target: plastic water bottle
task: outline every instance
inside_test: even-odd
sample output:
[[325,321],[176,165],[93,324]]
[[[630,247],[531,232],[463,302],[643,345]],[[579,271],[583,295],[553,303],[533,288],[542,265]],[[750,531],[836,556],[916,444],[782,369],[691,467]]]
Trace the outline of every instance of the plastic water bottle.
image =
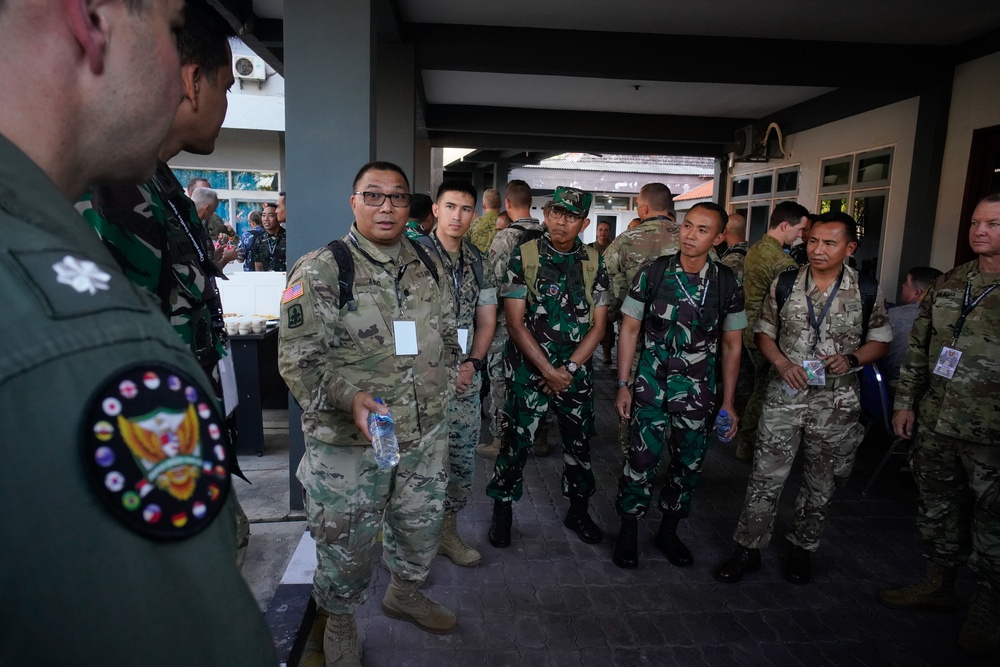
[[[391,414],[382,415],[374,411],[369,414],[368,421],[368,427],[372,437],[372,444],[377,465],[381,469],[390,469],[398,464],[400,459],[398,444],[394,428],[394,423]],[[375,398],[377,403],[384,405],[382,398]]]
[[726,435],[733,425],[732,417],[728,414],[726,410],[722,409],[719,413],[716,420],[716,431],[719,442],[726,443],[731,442],[733,438]]

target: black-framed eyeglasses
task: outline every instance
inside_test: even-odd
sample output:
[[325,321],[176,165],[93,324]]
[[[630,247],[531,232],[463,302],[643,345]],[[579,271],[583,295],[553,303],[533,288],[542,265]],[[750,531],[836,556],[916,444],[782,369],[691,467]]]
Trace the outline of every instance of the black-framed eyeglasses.
[[550,215],[556,218],[566,220],[569,222],[575,222],[584,219],[583,215],[570,212],[563,208],[559,207],[551,207],[549,210]]
[[355,195],[361,195],[364,203],[370,206],[377,207],[382,205],[387,197],[388,197],[393,207],[406,207],[410,205],[412,196],[408,193],[388,193],[364,191],[352,193]]

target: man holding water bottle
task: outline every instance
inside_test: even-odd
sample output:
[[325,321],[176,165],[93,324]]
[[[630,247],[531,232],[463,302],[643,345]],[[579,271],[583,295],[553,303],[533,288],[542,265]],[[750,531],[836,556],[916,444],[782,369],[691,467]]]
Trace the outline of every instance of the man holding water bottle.
[[[671,251],[638,269],[621,307],[623,318],[619,340],[616,409],[621,419],[629,419],[629,443],[615,505],[622,522],[612,562],[627,570],[638,566],[638,521],[649,508],[654,475],[662,459],[667,461],[667,480],[658,499],[663,518],[654,543],[679,568],[693,564],[693,555],[675,533],[680,520],[689,514],[692,494],[698,482],[717,405],[716,377],[722,376],[722,407],[733,419],[723,437],[735,435],[738,421],[733,404],[746,317],[743,292],[731,268],[709,258],[710,249],[723,238],[728,217],[724,209],[713,203],[699,203],[687,213],[678,233],[679,251]],[[629,374],[636,353],[640,356],[632,394],[629,390]]]

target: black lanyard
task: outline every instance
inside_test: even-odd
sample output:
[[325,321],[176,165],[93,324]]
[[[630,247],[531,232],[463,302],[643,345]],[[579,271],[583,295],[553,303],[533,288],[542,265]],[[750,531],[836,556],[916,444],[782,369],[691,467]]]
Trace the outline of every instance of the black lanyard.
[[[818,347],[820,336],[820,327],[834,301],[835,297],[839,291],[840,284],[843,277],[844,269],[842,267],[834,285],[833,289],[825,304],[825,305],[818,318],[815,314],[813,301],[807,293],[806,297],[808,309],[809,320],[814,332],[812,354],[815,355]],[[808,288],[808,273],[807,273],[806,282]]]
[[[400,313],[402,313],[402,295],[400,289],[400,284],[406,269],[406,264],[401,264],[397,268],[397,274],[395,284],[395,290]],[[381,266],[384,264],[378,260],[361,247],[352,230],[348,235],[352,243],[358,250],[362,254],[373,264]]]
[[463,284],[464,274],[464,241],[459,244],[459,255],[457,272],[455,265],[451,260],[450,254],[445,250],[437,237],[436,233],[432,231],[431,235],[434,246],[440,260],[445,265],[449,272],[453,283],[456,317],[461,317],[461,292]]
[[671,270],[678,285],[683,293],[685,300],[693,307],[698,309],[699,321],[699,325],[704,317],[704,308],[708,292],[710,281],[706,274],[703,285],[701,287],[701,294],[700,303],[689,293],[680,278],[678,271],[678,266],[677,257],[675,256],[672,262]]
[[953,326],[953,346],[957,344],[957,341],[961,334],[966,320],[969,315],[997,285],[993,284],[984,289],[976,299],[970,303],[972,286],[971,281],[967,281],[964,296],[962,313]]

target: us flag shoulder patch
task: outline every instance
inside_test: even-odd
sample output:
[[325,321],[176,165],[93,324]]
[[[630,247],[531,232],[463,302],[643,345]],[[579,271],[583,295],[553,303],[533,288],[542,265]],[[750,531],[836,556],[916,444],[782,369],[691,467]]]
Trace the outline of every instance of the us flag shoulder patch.
[[301,281],[298,281],[283,291],[281,303],[286,304],[302,296],[303,294],[303,286]]

